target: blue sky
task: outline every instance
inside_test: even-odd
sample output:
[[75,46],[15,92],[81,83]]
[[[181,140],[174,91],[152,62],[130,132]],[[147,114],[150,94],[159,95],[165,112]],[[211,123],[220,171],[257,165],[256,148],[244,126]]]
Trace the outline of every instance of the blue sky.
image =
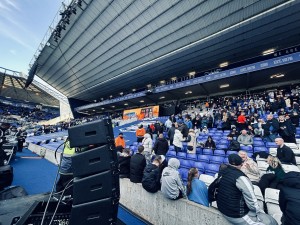
[[60,7],[62,0],[0,0],[0,66],[9,69],[21,72],[28,74],[29,64],[34,54],[42,40]]

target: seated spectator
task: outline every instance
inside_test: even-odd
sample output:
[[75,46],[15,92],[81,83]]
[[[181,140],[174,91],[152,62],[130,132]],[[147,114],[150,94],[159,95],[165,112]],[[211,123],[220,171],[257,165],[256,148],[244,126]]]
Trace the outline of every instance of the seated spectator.
[[146,164],[146,160],[143,154],[144,148],[142,145],[138,147],[138,151],[136,154],[131,157],[130,164],[130,181],[134,183],[141,183],[142,181],[143,176],[143,172],[145,168]]
[[168,167],[165,168],[162,173],[161,184],[161,190],[164,196],[170,199],[174,200],[182,198],[186,198],[186,191],[180,176],[178,169],[180,165],[180,161],[179,160],[175,158],[171,158],[168,162]]
[[160,182],[161,176],[161,172],[160,168],[161,162],[160,163],[161,158],[160,156],[156,156],[152,163],[148,164],[145,168],[143,177],[142,181],[142,185],[145,190],[149,192],[154,193],[160,190],[161,185]]
[[251,146],[252,148],[253,142],[253,137],[250,135],[248,135],[246,130],[245,129],[241,131],[241,135],[239,135],[237,140],[240,144],[242,146]]
[[270,216],[264,213],[263,209],[260,208],[257,202],[257,199],[254,193],[254,189],[249,179],[240,169],[242,164],[242,160],[240,156],[236,154],[232,154],[228,156],[229,164],[222,172],[222,176],[219,183],[218,193],[216,199],[218,208],[225,218],[227,220],[232,224],[237,225],[246,225],[250,224],[265,225],[277,225],[277,222]]
[[159,134],[159,136],[154,145],[153,149],[156,155],[166,155],[166,154],[168,151],[169,146],[168,141],[164,138],[163,134]]
[[235,126],[233,126],[231,130],[230,134],[233,138],[237,138],[239,135],[239,134]]
[[289,225],[300,224],[300,206],[299,208],[300,202],[300,173],[298,172],[290,172],[285,175],[285,176],[283,180],[279,195],[279,205],[281,210],[283,214],[281,221],[282,221],[282,225]]
[[209,207],[208,196],[208,191],[206,185],[203,181],[199,180],[199,173],[197,168],[191,168],[189,171],[188,175],[187,190],[187,195],[189,200],[205,206]]
[[267,121],[265,122],[262,120],[259,121],[262,123],[262,127],[264,136],[263,137],[264,141],[266,141],[273,142],[276,138],[278,134],[279,127],[279,123],[278,120],[274,119],[272,114],[268,114],[267,117]]
[[266,171],[266,174],[263,175],[260,180],[258,186],[259,186],[261,190],[263,195],[265,194],[265,190],[266,188],[270,188],[279,189],[281,184],[280,184],[283,179],[285,175],[285,173],[278,158],[270,155],[269,156],[267,159],[267,164],[268,162],[269,166]]
[[146,161],[147,164],[151,163],[151,159],[152,149],[153,142],[149,133],[147,133],[144,135],[144,139],[142,140],[142,144],[144,148],[144,154]]
[[281,138],[276,138],[275,141],[276,145],[278,145],[277,152],[277,156],[281,163],[286,164],[291,164],[296,165],[296,161],[294,152],[289,147],[285,145],[283,139]]
[[212,150],[216,149],[216,145],[214,141],[211,136],[208,136],[208,137],[204,145],[204,148],[214,149]]
[[238,141],[234,139],[232,135],[229,134],[227,137],[228,142],[229,140],[228,150],[239,151],[240,149],[240,145]]
[[116,147],[121,146],[122,146],[124,149],[126,145],[125,144],[125,140],[123,136],[123,133],[119,133],[118,137],[115,138],[115,145]]
[[187,147],[187,152],[190,153],[195,154],[196,152],[196,145],[197,147],[196,140],[196,135],[193,129],[190,129],[188,135],[187,142],[188,140]]
[[129,178],[130,172],[130,163],[131,157],[130,153],[131,153],[130,149],[126,148],[127,149],[123,149],[122,153],[118,156],[119,168],[120,170],[119,175],[120,173],[120,178]]
[[243,162],[241,169],[241,171],[245,173],[252,183],[253,184],[258,185],[258,183],[260,179],[260,172],[257,163],[252,159],[248,157],[247,152],[240,150],[238,154],[241,158],[242,158]]
[[202,130],[201,129],[201,134],[203,134],[204,135],[209,133],[209,131],[207,127],[208,126],[204,126]]

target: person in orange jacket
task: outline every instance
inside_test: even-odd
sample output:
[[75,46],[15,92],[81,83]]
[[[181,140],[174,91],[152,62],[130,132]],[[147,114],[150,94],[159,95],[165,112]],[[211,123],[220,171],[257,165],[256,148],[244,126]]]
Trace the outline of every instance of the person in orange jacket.
[[142,142],[143,139],[146,132],[145,128],[144,130],[142,123],[136,131],[137,142]]
[[115,145],[116,147],[121,146],[122,146],[124,149],[126,145],[125,144],[125,140],[123,136],[123,133],[119,133],[119,134],[115,139]]

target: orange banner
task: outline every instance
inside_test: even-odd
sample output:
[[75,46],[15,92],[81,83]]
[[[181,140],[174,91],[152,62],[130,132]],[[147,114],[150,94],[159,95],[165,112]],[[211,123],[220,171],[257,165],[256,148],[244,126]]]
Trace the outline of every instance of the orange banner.
[[158,105],[156,106],[152,106],[141,108],[132,109],[128,110],[124,110],[123,115],[123,120],[127,120],[132,118],[136,118],[139,120],[146,119],[144,118],[149,118],[158,117],[159,115],[159,107]]

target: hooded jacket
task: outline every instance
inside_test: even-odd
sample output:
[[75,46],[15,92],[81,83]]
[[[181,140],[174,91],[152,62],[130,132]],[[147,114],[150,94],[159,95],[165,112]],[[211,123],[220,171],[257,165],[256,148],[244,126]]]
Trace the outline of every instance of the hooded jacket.
[[146,133],[144,136],[144,140],[143,138],[142,143],[144,147],[144,152],[150,152],[151,154],[152,150],[152,143],[153,145],[151,137],[149,133]]
[[279,197],[279,204],[280,208],[283,213],[285,222],[284,225],[293,225],[300,224],[300,206],[299,208],[300,202],[300,173],[298,172],[290,172],[285,175],[285,176],[282,182],[283,185],[280,190]]
[[161,184],[161,190],[164,196],[171,199],[176,199],[179,195],[180,191],[181,191],[184,198],[186,198],[186,191],[178,171],[180,164],[179,160],[175,158],[171,158],[168,162],[168,167],[165,168],[162,173]]
[[175,132],[173,141],[173,145],[177,147],[182,148],[183,146],[182,142],[186,140],[183,138],[182,132],[181,134],[180,130],[176,129]]

